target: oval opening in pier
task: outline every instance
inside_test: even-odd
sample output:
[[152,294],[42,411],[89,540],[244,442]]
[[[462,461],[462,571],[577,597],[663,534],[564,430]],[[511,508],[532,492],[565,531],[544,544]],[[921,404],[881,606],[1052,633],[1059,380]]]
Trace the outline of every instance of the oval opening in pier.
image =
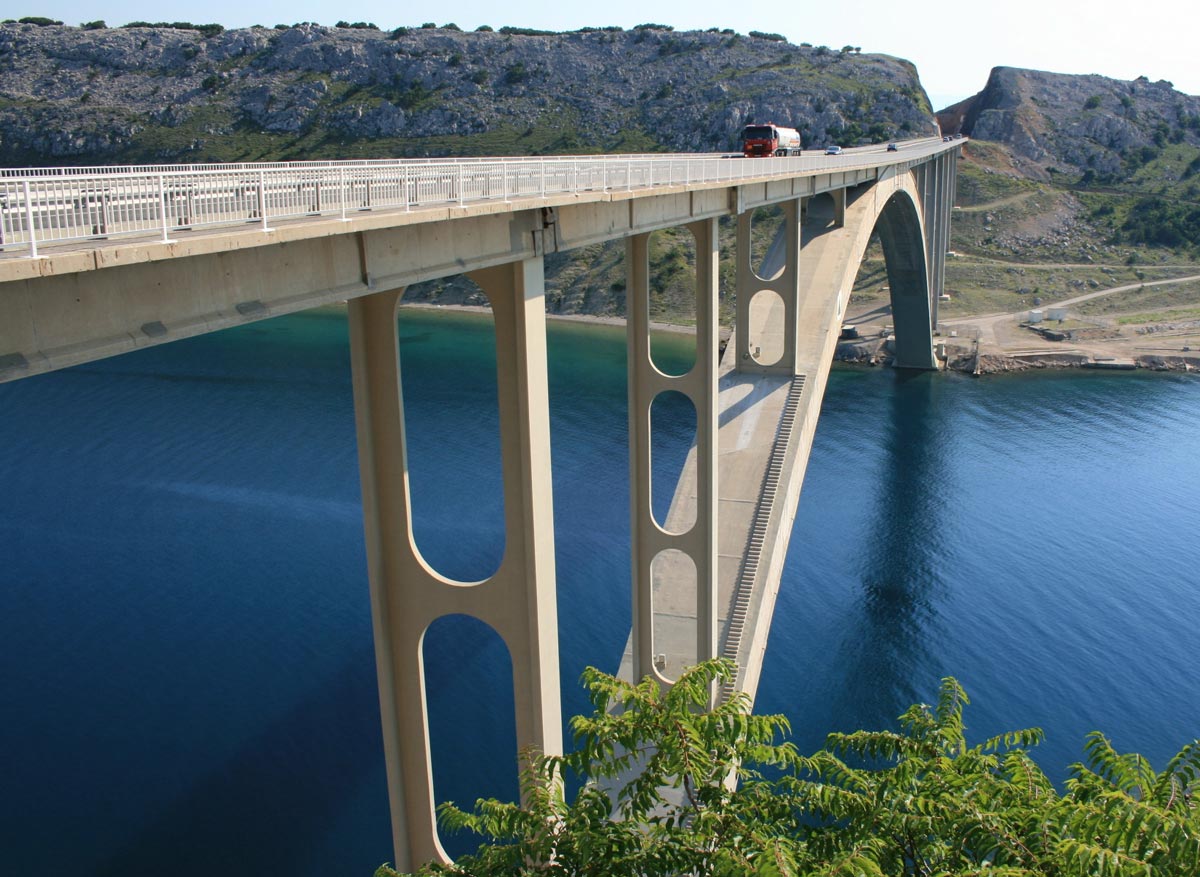
[[[689,397],[677,391],[664,391],[656,396],[651,405],[650,414],[651,474],[651,506],[655,521],[661,528],[670,533],[685,533],[691,529],[696,519],[695,482],[695,460],[690,451],[696,441],[697,417],[695,406]],[[685,481],[692,487],[680,490]]]
[[785,307],[783,300],[776,292],[769,290],[761,290],[753,296],[749,305],[749,353],[756,363],[763,366],[772,366],[779,362],[784,353],[785,347],[783,334]]
[[765,281],[773,280],[782,273],[786,264],[786,241],[780,233],[785,226],[783,209],[777,204],[756,208],[752,213],[750,219],[750,251],[749,255],[751,269],[758,278]]
[[688,373],[696,361],[695,321],[696,317],[696,254],[694,237],[687,227],[677,227],[654,232],[649,239],[649,293],[647,303],[647,319],[656,322],[668,322],[679,328],[679,332],[652,332],[650,341],[651,361],[663,373],[676,376]]
[[[494,323],[490,312],[477,313],[400,307],[398,322],[406,459],[414,541],[424,561],[443,576],[459,582],[477,582],[492,576],[502,563],[505,546],[505,529]],[[460,276],[447,291],[436,291],[439,300],[451,294],[456,301],[475,302],[482,294],[474,284]],[[406,300],[421,289],[415,288],[406,293]]]
[[697,571],[695,563],[690,556],[676,549],[667,549],[655,556],[651,566],[654,601],[653,636],[654,665],[660,674],[670,681],[676,680],[685,668],[696,664],[697,624],[696,611],[697,589]]
[[[422,648],[435,800],[440,804],[449,800],[468,810],[480,796],[515,802],[519,795],[515,713],[511,656],[502,638],[488,625],[472,617],[455,614],[436,619],[424,633]],[[453,858],[475,850],[484,839],[469,833],[438,832],[443,847]]]

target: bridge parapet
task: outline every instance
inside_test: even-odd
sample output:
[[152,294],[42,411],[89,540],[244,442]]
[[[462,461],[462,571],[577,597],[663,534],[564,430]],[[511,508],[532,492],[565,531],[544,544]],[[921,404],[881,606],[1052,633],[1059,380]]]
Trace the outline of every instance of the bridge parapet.
[[[850,170],[866,170],[896,163],[895,154],[869,147],[830,157],[819,152],[781,158],[747,160],[731,154],[622,155],[521,158],[344,161],[22,169],[0,169],[0,250],[36,257],[46,246],[120,236],[152,235],[167,243],[177,231],[255,223],[268,233],[273,221],[318,216],[346,218],[348,214],[373,210],[411,210],[492,202],[506,204],[533,199],[673,187],[697,188]],[[928,158],[946,145],[929,138],[907,146],[904,162]]]

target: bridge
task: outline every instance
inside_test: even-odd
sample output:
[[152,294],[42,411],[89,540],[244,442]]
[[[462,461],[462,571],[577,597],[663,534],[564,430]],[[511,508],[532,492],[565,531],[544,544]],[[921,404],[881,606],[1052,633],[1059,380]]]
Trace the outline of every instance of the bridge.
[[[264,163],[226,165],[0,170],[0,381],[14,380],[151,345],[326,304],[347,301],[369,579],[396,863],[403,870],[446,855],[438,842],[421,647],[428,625],[446,614],[467,614],[488,623],[506,643],[512,660],[518,746],[562,752],[543,267],[543,256],[613,239],[626,241],[633,625],[620,672],[628,678],[654,677],[667,686],[687,664],[721,654],[736,660],[739,675],[715,699],[735,689],[754,695],[824,386],[857,268],[873,232],[883,245],[895,327],[894,365],[922,370],[938,367],[932,337],[942,285],[960,141],[927,140],[765,160],[713,155]],[[396,315],[404,290],[411,284],[461,274],[472,278],[490,302],[495,328],[506,546],[500,568],[484,582],[451,581],[424,562],[412,537]],[[684,375],[666,374],[654,361],[650,340],[650,235],[658,230],[686,226],[695,242],[695,365]],[[651,504],[653,401],[672,390],[690,399],[696,414],[696,438],[665,520],[657,520]],[[718,340],[718,221],[736,220],[736,324],[723,356]],[[761,264],[751,263],[751,226],[756,209],[776,205],[783,215],[779,231]]]

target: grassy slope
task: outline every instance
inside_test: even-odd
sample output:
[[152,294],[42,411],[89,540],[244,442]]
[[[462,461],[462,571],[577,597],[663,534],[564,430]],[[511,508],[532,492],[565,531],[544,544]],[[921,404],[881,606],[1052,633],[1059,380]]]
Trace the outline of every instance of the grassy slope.
[[[1171,200],[1188,199],[1188,183],[1178,179],[1198,151],[1184,143],[1172,146],[1126,181],[1108,184],[1103,190],[1080,188],[1077,180],[1052,173],[1046,183],[1029,179],[1016,171],[1005,146],[972,140],[959,167],[959,183],[952,230],[952,249],[957,255],[948,259],[946,289],[953,299],[940,310],[946,316],[1017,310],[1032,305],[1035,297],[1047,303],[1104,288],[1200,273],[1196,246],[1164,247],[1133,245],[1122,239],[1121,227],[1139,199],[1151,191]],[[1194,289],[1172,295],[1196,295]]]

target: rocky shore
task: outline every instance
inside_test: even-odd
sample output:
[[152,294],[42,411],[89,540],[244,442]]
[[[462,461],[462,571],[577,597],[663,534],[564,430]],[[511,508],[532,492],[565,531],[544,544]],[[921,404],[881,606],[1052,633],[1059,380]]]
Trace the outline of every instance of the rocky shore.
[[[1128,355],[1095,354],[1076,350],[1058,351],[1049,346],[1041,350],[1005,351],[1001,349],[986,349],[975,341],[955,342],[935,338],[944,354],[942,361],[945,369],[977,376],[1047,369],[1073,368],[1124,371],[1144,370],[1200,373],[1200,350],[1183,344],[1178,352],[1159,352],[1113,351]],[[869,365],[890,365],[892,360],[885,337],[873,337],[840,343],[835,352],[835,361]]]

